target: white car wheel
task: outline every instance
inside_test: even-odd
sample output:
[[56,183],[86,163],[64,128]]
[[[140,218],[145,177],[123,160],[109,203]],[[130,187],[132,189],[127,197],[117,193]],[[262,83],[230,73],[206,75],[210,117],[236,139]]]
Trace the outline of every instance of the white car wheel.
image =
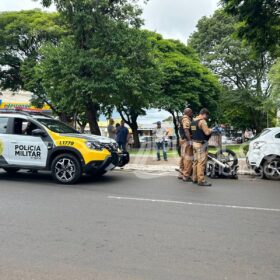
[[266,178],[270,180],[280,180],[280,158],[275,158],[277,157],[269,159],[264,163],[264,169],[263,171]]

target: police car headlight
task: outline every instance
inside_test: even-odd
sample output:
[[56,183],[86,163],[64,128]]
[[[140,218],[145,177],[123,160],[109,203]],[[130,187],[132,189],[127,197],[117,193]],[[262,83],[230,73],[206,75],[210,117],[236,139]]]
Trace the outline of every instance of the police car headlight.
[[87,141],[89,142],[86,142],[86,145],[89,149],[94,150],[101,150],[99,151],[103,150],[103,148],[100,143],[91,141]]

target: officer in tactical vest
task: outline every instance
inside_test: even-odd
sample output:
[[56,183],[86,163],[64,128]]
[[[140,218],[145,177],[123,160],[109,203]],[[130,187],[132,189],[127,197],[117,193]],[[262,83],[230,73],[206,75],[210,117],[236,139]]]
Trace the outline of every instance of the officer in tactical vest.
[[184,111],[184,114],[181,120],[180,125],[181,147],[181,159],[180,163],[181,175],[177,178],[181,179],[186,182],[192,181],[191,179],[193,164],[193,151],[191,133],[191,125],[193,113],[191,109],[187,107]]
[[205,171],[208,155],[208,142],[212,132],[212,130],[208,127],[207,122],[209,115],[209,111],[205,108],[200,111],[199,117],[195,118],[191,125],[192,136],[193,146],[194,157],[193,170],[193,183],[197,183],[200,186],[210,187],[211,185],[210,183],[206,182],[205,177]]

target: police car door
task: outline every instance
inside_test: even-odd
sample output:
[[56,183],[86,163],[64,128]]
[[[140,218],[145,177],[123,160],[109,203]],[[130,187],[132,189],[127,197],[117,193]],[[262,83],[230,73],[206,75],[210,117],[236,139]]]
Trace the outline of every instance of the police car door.
[[9,164],[28,167],[46,167],[47,157],[48,151],[47,144],[43,140],[41,136],[33,136],[32,131],[39,128],[37,125],[23,117],[14,118],[13,131],[13,136],[11,140],[9,152]]
[[0,164],[1,166],[6,165],[7,165],[7,161],[9,157],[9,143],[7,140],[7,131],[9,120],[9,118],[4,116],[1,116],[0,119]]

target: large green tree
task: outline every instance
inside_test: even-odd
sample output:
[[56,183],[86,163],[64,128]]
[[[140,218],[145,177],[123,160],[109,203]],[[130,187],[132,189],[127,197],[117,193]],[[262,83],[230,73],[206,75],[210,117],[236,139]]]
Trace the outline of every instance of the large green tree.
[[274,65],[272,67],[269,74],[269,78],[271,85],[271,102],[276,105],[278,110],[280,110],[280,59],[278,59]]
[[[112,110],[115,106],[127,124],[131,127],[134,137],[135,145],[139,147],[138,127],[137,120],[139,115],[144,114],[156,96],[159,91],[159,72],[153,56],[151,45],[145,32],[138,29],[129,27],[123,24],[115,24],[110,27],[111,31],[107,37],[95,36],[95,40],[92,44],[92,48],[86,51],[77,48],[72,37],[67,38],[57,45],[49,44],[44,47],[41,52],[41,59],[36,68],[36,72],[32,83],[39,81],[42,88],[41,92],[47,93],[45,99],[50,100],[60,112],[68,112],[72,115],[81,115],[88,110],[88,106],[87,101],[89,98],[100,107],[96,110],[91,110],[92,113],[102,111],[105,113]],[[98,114],[93,118],[97,120]]]
[[[83,89],[78,94],[82,95],[79,99],[84,101],[89,122],[91,132],[95,134],[100,134],[97,118],[100,107],[100,103],[104,101],[104,96],[99,93],[104,93],[103,83],[102,81],[106,73],[107,59],[107,49],[100,38],[111,37],[112,26],[120,24],[125,24],[130,27],[140,27],[142,23],[140,16],[142,12],[141,8],[137,4],[137,0],[111,0],[99,1],[77,0],[41,0],[43,6],[49,6],[53,3],[59,12],[68,24],[73,35],[74,48],[78,51],[78,69],[80,70],[77,74],[77,82],[80,78]],[[100,87],[98,87],[98,80],[100,83]],[[95,81],[93,86],[92,80]],[[95,67],[99,67],[98,71]]]
[[203,63],[216,74],[218,75],[224,86],[224,93],[222,96],[220,107],[220,121],[241,129],[251,128],[259,131],[266,127],[268,117],[275,113],[274,107],[268,108],[265,105],[270,96],[269,85],[267,78],[268,72],[273,61],[267,52],[256,53],[253,48],[245,44],[239,39],[234,36],[237,29],[238,18],[226,14],[223,10],[217,10],[212,17],[203,17],[198,23],[196,32],[192,34],[189,43],[198,53]]
[[112,57],[115,57],[114,68],[114,80],[116,83],[116,90],[113,92],[111,104],[115,105],[123,120],[129,125],[132,130],[135,148],[140,146],[138,132],[138,125],[137,121],[139,116],[146,114],[146,109],[149,109],[157,98],[160,88],[161,77],[158,65],[154,58],[152,45],[148,38],[147,32],[134,28],[128,28],[124,27],[119,29],[118,40],[112,40],[108,43],[113,51]]
[[224,4],[226,11],[230,14],[237,17],[238,21],[240,22],[237,31],[240,37],[246,39],[253,44],[255,48],[261,52],[269,50],[272,53],[279,55],[280,37],[280,0],[252,0],[248,1],[238,0],[221,0]]
[[[66,117],[65,121],[69,121],[75,116],[84,116],[84,112],[88,110],[87,98],[90,98],[95,106],[99,106],[99,101],[93,99],[91,95],[93,91],[99,94],[99,98],[105,94],[108,86],[108,80],[109,76],[105,74],[102,75],[102,79],[98,80],[101,76],[100,71],[106,73],[105,65],[109,67],[104,58],[100,59],[98,54],[93,50],[84,52],[76,48],[72,37],[63,38],[60,43],[55,45],[50,43],[41,48],[40,53],[41,57],[34,70],[28,83],[31,89],[34,83],[34,88],[38,87],[43,97],[40,96],[38,101],[43,100],[49,100],[58,115]],[[94,115],[91,121],[96,121],[95,125],[98,127],[97,120],[99,115]],[[94,80],[86,74],[95,74]],[[98,112],[99,108],[91,111],[91,114]],[[93,133],[99,133],[97,130]]]
[[176,133],[178,140],[178,120],[186,106],[190,106],[197,114],[202,107],[207,107],[212,113],[213,119],[215,116],[220,90],[218,79],[204,66],[200,62],[197,56],[191,48],[178,41],[163,39],[161,35],[151,33],[151,39],[150,39],[155,46],[155,56],[158,60],[159,66],[162,72],[162,76],[161,91],[156,101],[156,107],[166,110],[172,115]]
[[57,42],[61,35],[65,33],[65,28],[59,18],[58,14],[54,13],[46,13],[39,10],[27,10],[29,11],[11,12],[1,12],[0,15],[0,88],[14,90],[25,89],[24,80],[21,71],[22,66],[25,62],[29,67],[33,67],[38,57],[38,50],[42,45],[44,43],[49,41],[55,43]]

